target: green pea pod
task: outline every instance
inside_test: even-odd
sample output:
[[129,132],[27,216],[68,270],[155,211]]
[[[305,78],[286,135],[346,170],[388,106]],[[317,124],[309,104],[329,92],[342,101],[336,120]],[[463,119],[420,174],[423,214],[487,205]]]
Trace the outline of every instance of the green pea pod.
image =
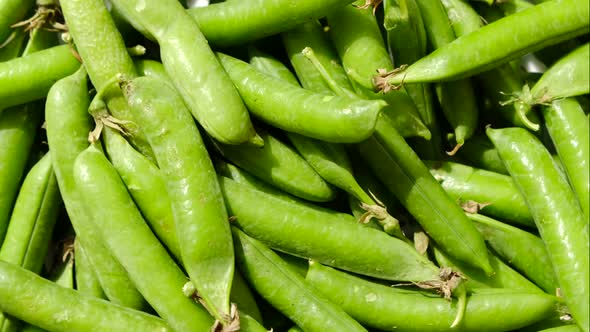
[[[383,77],[376,78],[376,85],[381,88],[394,84],[448,81],[463,78],[485,71],[526,54],[574,37],[588,33],[589,28],[587,23],[590,19],[590,10],[588,2],[584,0],[552,0],[498,20],[473,32],[460,37],[451,43],[439,49],[399,72]],[[489,51],[489,45],[494,45],[494,51]]]
[[512,180],[509,176],[471,167],[457,163],[449,162],[425,161],[426,166],[430,169],[431,174],[439,181],[449,196],[456,200],[465,201],[474,201],[481,204],[480,213],[528,227],[535,227],[533,219],[525,200]]
[[249,142],[255,145],[262,144],[253,127],[246,109],[238,93],[209,46],[198,25],[177,1],[173,0],[161,1],[117,0],[112,1],[115,7],[138,29],[144,29],[157,40],[160,47],[160,54],[162,62],[174,85],[182,97],[188,108],[194,116],[208,133],[217,140],[226,144],[237,144]]
[[507,1],[502,1],[497,3],[496,6],[497,6],[501,9],[505,16],[511,15],[524,10],[531,8],[534,4],[528,1],[524,0],[509,0]]
[[455,34],[458,37],[479,29],[483,24],[482,20],[469,3],[458,0],[441,0],[442,3],[447,13],[448,18]]
[[34,103],[14,107],[0,111],[0,219],[0,245],[4,238],[10,217],[14,202],[17,196],[21,180],[30,151],[32,146],[36,131],[41,122],[40,105]]
[[[226,178],[220,177],[220,182],[228,209],[236,219],[235,224],[248,234],[273,248],[296,256],[314,259],[330,265],[357,273],[389,280],[422,281],[438,279],[438,269],[426,258],[417,253],[413,247],[401,240],[392,237],[382,232],[358,224],[353,216],[336,212],[301,202],[289,202],[240,184]],[[275,218],[280,214],[282,218]]]
[[231,290],[231,301],[236,304],[240,311],[240,324],[242,329],[244,328],[243,324],[244,322],[243,318],[245,314],[252,319],[262,323],[262,317],[259,309],[252,292],[244,279],[238,271],[234,275],[233,282]]
[[475,135],[458,151],[458,156],[462,158],[475,167],[502,174],[509,175],[497,151],[494,146],[486,136],[482,135]]
[[112,302],[136,309],[143,309],[146,304],[141,295],[133,285],[125,270],[108,251],[95,228],[89,215],[79,200],[80,194],[79,189],[74,182],[73,171],[74,161],[78,154],[88,147],[88,133],[91,129],[91,121],[88,114],[89,100],[86,75],[84,66],[74,74],[56,82],[52,87],[47,97],[45,113],[47,136],[52,163],[59,187],[69,218],[78,237],[108,299]]
[[308,162],[304,159],[293,149],[267,133],[260,130],[259,134],[264,141],[264,147],[237,146],[218,144],[216,145],[221,154],[231,162],[262,180],[295,196],[312,201],[322,202],[332,200],[335,196],[335,190],[326,183]]
[[581,329],[587,331],[590,317],[588,300],[590,288],[588,223],[584,219],[584,215],[565,177],[558,171],[550,154],[538,139],[524,129],[518,128],[494,129],[489,128],[485,131],[496,147],[505,165],[525,199],[549,254],[562,294],[574,318]]
[[0,44],[6,43],[6,41],[14,30],[10,26],[22,20],[29,11],[35,4],[35,0],[9,0],[7,1],[2,1],[0,4]]
[[5,41],[0,48],[0,62],[8,61],[18,57],[22,53],[24,45],[25,45],[26,33],[20,30],[16,30],[13,36],[9,42]]
[[228,46],[242,44],[288,30],[308,21],[321,18],[337,8],[353,2],[353,0],[327,0],[291,3],[287,6],[283,1],[252,0],[247,2],[241,1],[216,3],[205,7],[189,9],[189,14],[195,19],[206,38],[213,44],[220,46]]
[[[416,291],[399,289],[367,281],[322,265],[312,262],[305,280],[358,321],[368,326],[387,331],[402,331],[438,332],[447,331],[456,314],[456,306],[441,298]],[[459,328],[462,331],[508,331],[515,330],[541,320],[554,310],[555,298],[540,292],[529,292],[522,290],[482,289],[469,296],[464,320]]]
[[351,318],[338,307],[318,294],[316,290],[308,285],[302,277],[291,270],[287,263],[283,262],[280,257],[262,243],[250,237],[238,229],[232,228],[236,250],[237,262],[242,273],[256,291],[271,304],[298,325],[303,327],[307,331],[323,331],[327,329],[331,331],[367,331],[361,325]]
[[95,222],[95,226],[100,233],[110,251],[125,268],[136,287],[161,317],[177,331],[187,331],[192,330],[205,331],[213,325],[213,320],[205,310],[183,294],[182,289],[186,281],[184,274],[150,230],[134,203],[118,174],[97,146],[93,144],[76,158],[73,171],[76,183],[79,187],[83,204]]
[[553,101],[550,106],[543,107],[542,112],[547,130],[556,149],[566,174],[582,208],[586,221],[590,220],[590,200],[589,196],[590,186],[590,179],[589,134],[590,130],[588,119],[584,119],[584,112],[579,103],[574,99],[568,98]]
[[180,260],[180,249],[169,196],[166,190],[166,185],[157,166],[150,161],[143,155],[135,150],[120,134],[108,128],[104,140],[109,159],[117,171],[144,217],[155,234],[166,246],[176,259]]
[[[161,318],[109,302],[80,294],[76,291],[59,286],[11,263],[0,261],[0,290],[0,310],[4,311],[17,318],[50,331],[80,331],[87,332],[101,330],[123,330],[164,332],[172,330]],[[68,319],[63,319],[65,313]],[[43,302],[47,305],[38,305]]]
[[373,171],[414,217],[430,237],[449,255],[461,261],[481,269],[487,274],[492,274],[493,270],[488,261],[487,250],[483,238],[464,214],[454,200],[447,195],[442,187],[430,173],[424,164],[407,144],[400,135],[389,129],[384,135],[384,128],[378,124],[375,136],[362,143],[358,147],[363,158]]
[[159,62],[153,60],[145,59],[139,59],[134,61],[135,68],[140,76],[148,76],[155,77],[162,81],[170,82],[172,85],[170,78],[166,72],[164,66]]
[[76,289],[78,292],[102,299],[106,299],[106,297],[100,283],[83,247],[80,245],[80,241],[77,238],[74,242],[75,268]]
[[229,297],[234,268],[234,255],[226,211],[213,166],[198,130],[179,94],[168,84],[151,77],[140,77],[130,81],[121,82],[123,91],[154,152],[169,194],[183,264],[205,305],[215,318],[226,324],[230,316],[230,308]]
[[570,97],[590,93],[590,67],[588,59],[590,58],[590,44],[586,43],[566,55],[559,60],[548,69],[531,89],[531,98],[533,103],[546,103],[559,98]]
[[542,291],[541,289],[514,270],[490,252],[488,255],[490,262],[495,272],[493,276],[488,276],[476,270],[455,261],[442,253],[439,249],[435,247],[434,252],[438,265],[442,267],[449,267],[463,275],[466,279],[465,285],[468,289],[487,288],[502,288],[514,290],[521,290],[533,293]]
[[[145,137],[135,120],[120,90],[112,84],[113,78],[119,74],[129,77],[137,76],[133,62],[127,51],[124,41],[116,26],[103,1],[99,0],[66,0],[60,3],[69,31],[91,80],[96,89],[102,93],[109,112],[116,118],[125,122],[125,128],[130,134],[130,140],[137,149],[153,160],[153,154]],[[96,27],[101,27],[100,37],[96,34]],[[96,119],[104,115],[98,114],[92,114]],[[107,66],[104,59],[109,59]]]
[[[478,109],[474,92],[471,81],[467,79],[435,84],[435,91],[444,114],[454,132],[457,145],[450,153],[453,154],[472,136],[477,126],[478,116]],[[441,0],[434,0],[432,1],[418,1],[424,24],[431,48],[435,50],[441,48],[455,40],[455,36],[460,36],[459,33],[465,33],[467,30],[472,31],[477,28],[473,26],[466,26],[468,22],[463,22],[452,24],[445,9]]]
[[248,46],[249,64],[256,68],[263,73],[265,73],[290,83],[295,86],[299,86],[299,82],[295,76],[282,62],[263,52],[259,50],[252,46]]
[[514,268],[536,284],[549,294],[554,294],[557,287],[557,283],[551,265],[547,251],[542,241],[539,237],[512,226],[497,221],[483,215],[467,213],[467,215],[474,223],[476,227],[484,237],[488,246],[505,262]]
[[219,58],[249,109],[255,116],[272,125],[282,129],[325,141],[340,143],[357,142],[363,140],[372,133],[380,111],[385,106],[385,102],[376,100],[367,100],[339,97],[328,94],[314,93],[260,72],[249,64],[218,52]]

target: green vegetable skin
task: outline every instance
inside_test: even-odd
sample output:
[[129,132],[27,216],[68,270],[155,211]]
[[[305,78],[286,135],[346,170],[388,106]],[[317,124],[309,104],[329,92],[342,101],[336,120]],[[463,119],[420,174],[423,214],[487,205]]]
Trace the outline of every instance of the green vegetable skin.
[[260,72],[250,65],[242,61],[218,52],[218,57],[252,114],[273,126],[314,138],[337,143],[359,142],[371,135],[380,112],[386,103],[378,100],[367,100],[348,98],[319,93],[314,93]]
[[76,290],[81,293],[101,299],[106,299],[104,292],[88,258],[84,248],[80,244],[80,242],[77,238],[74,243],[75,267]]
[[[403,290],[370,282],[319,264],[312,261],[305,280],[358,321],[368,326],[388,331],[414,331],[418,332],[447,331],[456,314],[456,307],[440,297],[414,291]],[[464,331],[511,331],[531,324],[541,320],[553,310],[556,302],[554,297],[538,292],[529,292],[516,290],[484,289],[471,294],[468,299],[466,311],[462,324],[457,330]]]
[[151,331],[158,332],[173,331],[162,319],[145,313],[88,296],[81,295],[77,291],[57,285],[15,265],[0,260],[0,310],[5,312],[17,318],[50,331],[79,331],[83,332],[116,330]]
[[500,155],[517,186],[523,195],[530,209],[540,234],[547,248],[563,297],[579,327],[584,331],[588,331],[589,325],[589,305],[588,301],[590,288],[588,223],[584,219],[583,213],[566,179],[558,171],[550,154],[536,137],[525,130],[520,128],[493,129],[488,128],[486,132],[498,150]]
[[360,324],[351,318],[340,308],[318,294],[316,290],[308,285],[303,277],[294,272],[279,256],[259,241],[252,238],[236,228],[232,228],[235,244],[238,265],[245,277],[261,296],[298,325],[303,327],[307,331],[367,331]]
[[22,20],[29,11],[35,4],[35,0],[8,0],[0,2],[0,44],[3,44],[10,36],[14,29],[10,27],[12,25]]
[[[446,46],[435,51],[408,67],[403,71],[386,79],[387,84],[413,83],[455,80],[479,73],[528,53],[538,50],[551,45],[589,32],[588,22],[590,18],[590,6],[586,0],[552,0],[501,19],[459,38]],[[494,49],[489,50],[492,44]]]
[[222,196],[212,163],[199,134],[197,127],[179,95],[169,84],[150,77],[140,77],[131,81],[122,82],[122,89],[153,150],[161,170],[172,205],[172,210],[183,264],[209,311],[219,320],[226,323],[230,314],[229,294],[234,270],[234,256],[229,226]]

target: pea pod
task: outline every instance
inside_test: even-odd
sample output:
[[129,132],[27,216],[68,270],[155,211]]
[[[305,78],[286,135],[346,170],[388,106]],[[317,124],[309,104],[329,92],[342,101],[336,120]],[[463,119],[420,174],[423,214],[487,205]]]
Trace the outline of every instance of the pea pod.
[[[11,263],[0,261],[0,289],[0,310],[8,313],[17,318],[50,331],[80,331],[113,330],[156,331],[160,332],[172,330],[161,318],[109,302],[80,294],[76,291],[59,286]],[[67,319],[56,319],[56,317],[62,317],[67,313]]]
[[266,53],[259,50],[253,46],[249,46],[248,49],[249,61],[250,65],[251,65],[263,73],[265,73],[290,83],[295,86],[299,86],[299,82],[298,80],[288,67],[285,66],[282,62],[278,60]]
[[17,23],[24,18],[28,11],[33,8],[35,4],[35,0],[27,0],[23,1],[19,0],[12,0],[8,1],[2,1],[0,4],[0,45],[6,42],[6,41],[10,36],[13,31],[10,25]]
[[0,62],[8,61],[13,59],[17,57],[22,53],[25,41],[26,34],[18,29],[14,34],[8,42],[8,40],[1,44],[0,51]]
[[431,174],[439,181],[447,193],[454,199],[464,202],[469,200],[477,202],[483,205],[479,211],[479,213],[487,215],[528,227],[535,227],[534,221],[527,205],[523,197],[510,177],[505,175],[487,171],[452,162],[425,161],[426,166],[430,169]]
[[160,80],[169,82],[172,84],[170,78],[166,72],[164,66],[159,62],[153,60],[145,59],[139,59],[134,61],[135,68],[140,76],[147,76],[156,77]]
[[489,139],[484,135],[475,134],[459,151],[457,155],[475,167],[502,174],[509,175],[496,149]]
[[74,240],[75,270],[76,289],[78,292],[102,299],[107,299],[95,272],[85,252],[78,239]]
[[[367,281],[362,279],[313,262],[310,266],[306,279],[315,289],[340,306],[355,319],[368,326],[388,331],[448,331],[457,308],[441,298],[427,295],[422,292],[399,289]],[[529,292],[521,290],[483,289],[469,296],[464,320],[459,328],[462,331],[511,331],[531,324],[541,320],[554,309],[555,299],[551,296],[538,292]]]
[[[429,261],[415,251],[413,247],[401,240],[391,237],[384,233],[358,224],[353,216],[321,208],[301,202],[289,202],[239,184],[229,179],[220,177],[220,182],[227,206],[231,214],[236,217],[235,224],[248,234],[273,248],[296,256],[314,259],[339,268],[366,275],[389,280],[421,281],[438,279],[438,269]],[[280,214],[282,218],[275,218]]]
[[538,139],[524,129],[518,128],[494,129],[488,128],[486,132],[496,147],[505,165],[525,199],[531,211],[536,225],[548,251],[563,297],[578,325],[583,330],[587,330],[589,313],[588,294],[590,290],[588,223],[584,219],[583,213],[566,179],[558,171],[550,154]]
[[366,160],[373,171],[414,217],[430,237],[443,248],[448,255],[473,266],[481,269],[487,274],[492,274],[493,270],[488,262],[487,251],[484,240],[464,214],[460,207],[447,195],[442,187],[429,172],[427,168],[399,134],[385,129],[378,124],[375,136],[357,146],[362,156]]
[[230,317],[229,295],[234,268],[234,256],[227,216],[223,200],[211,161],[199,134],[198,130],[179,94],[170,85],[155,78],[141,77],[121,83],[123,92],[151,146],[160,167],[170,200],[183,264],[206,306],[215,318],[226,324]]
[[123,137],[115,131],[107,128],[104,138],[106,148],[110,160],[125,184],[138,207],[153,231],[166,246],[176,259],[180,260],[180,249],[170,201],[164,181],[157,166],[140,153],[131,147]]
[[530,97],[533,103],[546,103],[556,99],[575,96],[590,93],[590,65],[588,64],[590,56],[590,44],[586,43],[569,53],[563,57],[547,70],[530,90]]
[[[383,77],[375,78],[375,83],[379,88],[402,83],[416,83],[454,80],[467,77],[490,69],[526,54],[574,37],[588,33],[589,29],[587,23],[590,18],[590,7],[586,0],[552,0],[498,20],[473,32],[463,36],[423,58],[400,72]],[[489,51],[489,45],[494,45],[494,51]]]
[[385,106],[385,102],[374,100],[365,100],[339,97],[327,94],[313,93],[307,90],[299,88],[268,75],[263,74],[248,64],[232,57],[218,53],[219,59],[253,115],[279,128],[314,138],[332,142],[357,142],[366,138],[372,133],[380,111]]
[[231,292],[231,301],[236,304],[240,311],[240,323],[242,330],[243,328],[244,319],[243,318],[245,314],[252,319],[258,322],[262,322],[262,317],[259,309],[252,292],[244,279],[237,271],[234,275],[232,287]]
[[162,62],[174,85],[182,97],[188,108],[194,116],[208,133],[217,140],[226,144],[238,144],[248,142],[258,145],[262,144],[253,127],[246,109],[238,93],[209,46],[198,25],[176,0],[159,1],[117,0],[112,3],[137,29],[143,29],[156,39],[160,47],[160,54]]
[[327,329],[333,331],[366,331],[361,325],[344,313],[341,309],[317,294],[315,289],[306,284],[303,277],[293,272],[282,259],[262,243],[250,237],[238,229],[232,228],[236,249],[237,261],[241,270],[249,282],[261,296],[296,323],[307,331],[323,331]]
[[178,331],[208,330],[213,324],[213,320],[205,310],[183,294],[182,290],[186,280],[185,276],[150,230],[127,191],[124,184],[115,170],[97,146],[93,144],[77,156],[73,169],[76,184],[80,189],[82,202],[94,221],[96,228],[110,251],[125,268],[134,284],[159,315],[172,327]]
[[69,218],[108,299],[115,303],[137,309],[143,309],[146,303],[129,279],[127,273],[124,269],[107,250],[98,233],[93,226],[91,218],[79,200],[80,195],[72,173],[74,161],[78,154],[88,147],[88,132],[92,129],[88,113],[89,101],[85,68],[81,67],[76,73],[57,82],[53,85],[47,97],[45,114],[48,143],[50,150],[52,163],[59,187]]
[[590,186],[590,177],[589,135],[590,129],[588,120],[584,118],[584,112],[577,101],[571,98],[553,101],[550,106],[543,107],[542,112],[547,130],[556,149],[560,160],[571,185],[577,197],[585,217],[586,221],[590,220],[590,200],[589,196]]
[[505,262],[514,268],[549,294],[554,294],[557,287],[558,287],[548,254],[544,244],[539,237],[512,226],[497,221],[483,215],[467,213],[467,215],[474,223],[476,227],[484,237],[488,246]]

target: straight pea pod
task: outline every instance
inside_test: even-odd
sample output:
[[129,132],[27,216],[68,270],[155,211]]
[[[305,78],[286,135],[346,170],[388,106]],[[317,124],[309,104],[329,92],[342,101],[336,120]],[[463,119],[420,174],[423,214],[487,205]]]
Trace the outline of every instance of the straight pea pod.
[[584,219],[583,213],[566,179],[558,170],[550,154],[538,139],[524,129],[518,128],[492,129],[488,128],[486,132],[496,147],[505,165],[525,199],[530,209],[541,237],[545,244],[562,293],[566,303],[578,325],[584,331],[588,331],[589,321],[589,305],[588,301],[590,288],[588,223]]
[[[435,51],[399,72],[376,77],[374,81],[379,89],[395,84],[429,82],[454,80],[470,76],[479,73],[526,54],[574,37],[587,33],[590,29],[587,23],[590,19],[590,6],[586,0],[552,0],[532,7],[526,10],[507,16],[466,35],[460,37],[451,43]],[[489,45],[494,45],[493,51],[489,49]]]

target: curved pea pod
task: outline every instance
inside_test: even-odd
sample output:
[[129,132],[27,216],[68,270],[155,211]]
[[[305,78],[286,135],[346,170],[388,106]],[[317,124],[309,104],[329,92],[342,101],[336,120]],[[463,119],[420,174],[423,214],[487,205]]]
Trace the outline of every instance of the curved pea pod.
[[197,23],[184,9],[180,3],[174,0],[160,1],[117,0],[112,3],[127,19],[134,27],[149,33],[144,35],[156,39],[160,47],[160,56],[167,73],[193,116],[213,138],[225,144],[239,144],[249,142],[255,145],[262,144],[253,127],[247,110],[238,93],[209,46],[208,41],[201,32]]
[[20,184],[35,136],[35,133],[41,122],[42,116],[39,104],[31,103],[26,105],[14,107],[8,109],[0,110],[0,245],[4,238],[10,217],[14,202],[17,196]]
[[[447,331],[456,314],[456,302],[450,303],[444,299],[417,291],[398,289],[367,281],[340,271],[312,262],[305,280],[358,321],[368,326],[387,331],[404,331],[437,332]],[[531,324],[541,320],[554,310],[555,298],[540,292],[529,292],[521,290],[483,289],[475,292],[468,297],[466,310],[460,330],[465,331],[511,331]]]
[[559,98],[570,97],[590,93],[590,67],[588,59],[590,58],[590,44],[586,43],[566,55],[550,67],[541,77],[531,89],[531,93],[532,103],[546,103]]
[[[0,261],[0,290],[0,310],[10,314],[17,318],[50,331],[79,331],[116,330],[152,331],[156,332],[173,331],[170,327],[160,318],[110,302],[83,295],[74,290],[59,286],[11,263]],[[67,313],[67,319],[56,319],[56,317],[63,317]]]
[[448,196],[442,187],[434,178],[423,163],[399,134],[394,131],[385,129],[378,124],[375,136],[358,145],[362,158],[368,162],[369,166],[383,183],[398,199],[415,218],[425,231],[448,255],[473,266],[481,269],[488,274],[494,273],[487,259],[487,249],[482,237],[453,199]]
[[200,136],[199,131],[181,97],[170,85],[155,78],[140,77],[130,81],[121,82],[123,92],[151,146],[159,165],[170,199],[183,265],[208,309],[216,319],[226,323],[230,316],[229,296],[234,268],[234,257],[230,231],[223,199],[211,160]]
[[189,14],[195,19],[206,38],[213,44],[220,46],[238,45],[285,31],[311,20],[322,18],[334,9],[353,2],[353,0],[327,0],[291,3],[287,5],[281,1],[254,0],[246,2],[225,2],[212,4],[206,7],[189,9]]
[[94,270],[86,254],[84,249],[80,244],[79,240],[75,238],[74,244],[75,266],[75,270],[76,289],[78,292],[102,299],[106,299],[106,297]]
[[290,267],[276,254],[262,243],[250,237],[238,229],[232,228],[234,239],[238,266],[251,285],[261,296],[295,323],[307,331],[323,331],[327,330],[334,331],[366,331],[360,324],[351,318],[338,307],[317,293],[315,289],[307,284],[303,277],[292,271]]
[[176,259],[180,260],[180,250],[170,199],[166,190],[166,185],[158,167],[137,151],[118,133],[108,127],[104,137],[105,145],[109,159],[125,184],[130,194],[155,234],[166,246]]
[[389,280],[422,281],[438,279],[438,269],[429,261],[415,251],[413,247],[401,240],[392,237],[380,231],[369,228],[357,223],[353,216],[325,209],[301,202],[289,202],[255,190],[226,178],[220,177],[220,182],[227,206],[232,216],[236,218],[235,224],[249,235],[261,241],[274,249],[300,257],[314,259],[339,268],[362,274]]
[[125,270],[108,251],[98,233],[93,226],[91,218],[79,200],[80,194],[73,177],[73,167],[74,161],[78,154],[88,147],[88,133],[91,129],[91,120],[88,113],[89,102],[86,73],[83,66],[76,73],[57,82],[53,85],[47,97],[45,113],[47,136],[52,163],[59,187],[68,215],[79,240],[83,245],[88,258],[107,297],[112,302],[136,309],[143,309],[146,304],[141,295],[133,285]]
[[457,155],[475,167],[502,174],[509,175],[496,149],[489,139],[484,135],[475,134],[459,151]]
[[163,318],[177,331],[206,330],[213,325],[213,319],[203,308],[195,304],[190,298],[185,296],[182,291],[186,278],[184,274],[150,230],[130,196],[120,177],[99,148],[93,144],[76,158],[74,169],[75,180],[81,191],[81,199],[110,251],[125,268],[134,284],[159,315]]
[[231,162],[262,180],[295,196],[312,201],[322,202],[331,200],[336,196],[333,187],[329,186],[307,161],[297,154],[293,149],[267,133],[260,131],[259,134],[264,142],[264,146],[260,148],[253,146],[237,146],[218,144],[216,146],[222,155]]
[[382,101],[357,99],[334,96],[329,94],[314,93],[260,72],[256,69],[243,61],[218,53],[219,59],[251,112],[265,122],[282,129],[329,142],[343,143],[358,142],[371,135],[380,112],[386,103]]
[[528,207],[525,202],[524,198],[521,194],[510,176],[475,168],[457,163],[452,162],[424,161],[434,178],[438,181],[449,196],[461,202],[472,201],[479,203],[482,207],[478,209],[481,214],[487,215],[518,224],[522,226],[535,227],[533,219]]
[[[454,80],[470,76],[490,69],[526,54],[574,37],[588,33],[589,29],[587,23],[590,18],[589,4],[584,0],[556,0],[543,3],[512,15],[507,16],[466,35],[460,37],[451,43],[437,50],[401,71],[386,77],[375,78],[379,86],[394,84],[445,81]],[[494,51],[489,51],[489,45],[494,45]]]
[[550,154],[538,139],[524,129],[518,128],[492,129],[488,128],[486,132],[496,147],[505,165],[525,199],[533,216],[537,228],[546,247],[562,293],[566,303],[578,325],[583,330],[587,330],[590,316],[588,300],[590,287],[588,223],[584,219],[583,213],[566,179],[558,170]]
[[457,262],[444,255],[439,249],[435,247],[434,252],[436,260],[439,266],[444,267],[449,267],[458,272],[466,279],[465,285],[468,289],[487,288],[502,288],[514,290],[521,290],[533,293],[542,291],[541,289],[504,263],[491,252],[488,255],[490,262],[495,272],[493,276],[488,276],[479,271]]
[[569,98],[566,99],[553,101],[550,106],[542,107],[542,113],[546,127],[557,152],[562,165],[572,187],[577,197],[585,217],[586,221],[590,221],[590,200],[589,196],[590,186],[590,149],[589,145],[590,140],[589,136],[590,128],[588,119],[584,117],[584,112],[580,105],[575,99]]
[[539,237],[515,227],[500,222],[483,215],[467,213],[467,215],[474,223],[476,227],[484,237],[487,244],[502,260],[514,268],[549,294],[553,294],[558,287],[547,251],[543,242]]

